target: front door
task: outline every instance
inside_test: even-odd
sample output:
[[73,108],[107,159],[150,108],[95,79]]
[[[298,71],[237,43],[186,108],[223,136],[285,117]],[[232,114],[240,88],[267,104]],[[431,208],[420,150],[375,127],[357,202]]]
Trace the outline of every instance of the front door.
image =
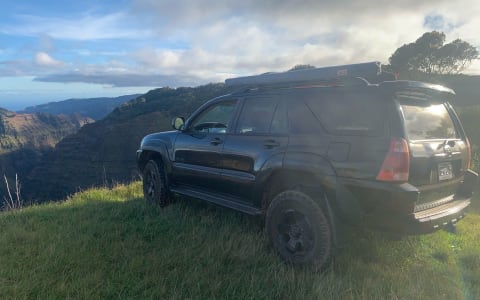
[[187,128],[183,132],[179,134],[175,142],[174,149],[174,160],[172,173],[172,177],[174,184],[181,185],[206,190],[216,190],[219,183],[222,165],[221,158],[221,153],[224,146],[225,138],[230,129],[233,117],[237,104],[237,100],[227,100],[213,103],[192,117],[194,118],[186,124]]

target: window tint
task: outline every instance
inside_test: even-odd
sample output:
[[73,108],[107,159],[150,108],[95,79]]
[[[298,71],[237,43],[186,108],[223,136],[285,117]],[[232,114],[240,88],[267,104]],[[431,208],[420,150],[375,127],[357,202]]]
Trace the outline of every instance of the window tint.
[[307,98],[307,104],[320,121],[323,126],[328,132],[339,135],[355,135],[378,136],[383,135],[386,121],[387,109],[385,99],[379,99],[374,94],[356,93],[330,93],[326,94]]
[[435,139],[439,139],[456,138],[457,136],[455,128],[450,116],[444,104],[433,104],[426,106],[407,105],[405,104],[400,107],[402,107],[407,135],[410,140]]
[[295,134],[302,134],[315,133],[319,131],[320,125],[317,119],[313,114],[311,110],[299,99],[294,99],[293,101],[289,101],[288,106],[289,132]]
[[237,101],[227,101],[218,103],[211,106],[206,109],[198,116],[192,122],[190,126],[191,130],[197,132],[220,133],[225,133],[230,124],[236,107]]
[[262,134],[269,133],[271,124],[272,124],[272,119],[276,109],[277,104],[277,100],[268,98],[262,99],[256,98],[258,99],[246,99],[242,112],[240,116],[239,121],[237,128],[237,133],[244,134],[252,133],[255,134]]
[[278,104],[272,121],[270,132],[273,134],[286,134],[288,131],[287,110],[285,100],[280,100]]

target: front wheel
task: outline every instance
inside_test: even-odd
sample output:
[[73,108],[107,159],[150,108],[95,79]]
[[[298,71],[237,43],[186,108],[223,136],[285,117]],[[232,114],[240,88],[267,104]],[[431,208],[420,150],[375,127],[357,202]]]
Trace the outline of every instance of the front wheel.
[[285,262],[294,265],[312,267],[316,270],[324,269],[330,261],[332,253],[332,235],[330,225],[328,220],[321,208],[311,197],[300,191],[286,191],[277,195],[272,201],[267,211],[266,220],[266,230],[271,244]]
[[148,203],[161,205],[159,206],[162,207],[166,206],[169,202],[169,194],[166,182],[166,178],[162,163],[158,163],[154,160],[150,160],[146,165],[143,171],[143,189],[144,197]]

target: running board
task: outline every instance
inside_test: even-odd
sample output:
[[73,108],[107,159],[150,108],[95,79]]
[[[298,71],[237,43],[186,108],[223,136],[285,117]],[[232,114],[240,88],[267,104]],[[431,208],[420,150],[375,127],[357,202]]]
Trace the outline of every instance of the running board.
[[226,196],[220,196],[214,195],[210,193],[190,188],[184,187],[173,187],[169,189],[175,193],[182,195],[207,201],[211,203],[215,204],[235,210],[251,215],[261,215],[263,212],[259,209],[242,203],[234,198]]

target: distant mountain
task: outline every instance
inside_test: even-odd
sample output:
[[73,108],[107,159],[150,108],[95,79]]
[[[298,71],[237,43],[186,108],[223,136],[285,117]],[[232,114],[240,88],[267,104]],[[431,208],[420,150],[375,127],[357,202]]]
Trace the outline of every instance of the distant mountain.
[[130,100],[140,96],[140,94],[134,94],[132,95],[128,95],[112,98],[105,97],[99,98],[77,99],[71,99],[28,107],[19,113],[31,113],[40,112],[52,114],[63,114],[68,115],[73,114],[77,114],[84,117],[89,117],[95,120],[99,120],[106,116],[118,106]]
[[17,113],[0,108],[0,175],[2,178],[0,185],[0,210],[3,199],[4,188],[3,179],[4,173],[10,179],[14,178],[16,173],[23,179],[41,162],[45,154],[53,150],[57,143],[65,137],[75,133],[83,126],[89,123],[93,123],[94,119],[82,117],[78,115],[52,115],[44,113],[22,114]]

